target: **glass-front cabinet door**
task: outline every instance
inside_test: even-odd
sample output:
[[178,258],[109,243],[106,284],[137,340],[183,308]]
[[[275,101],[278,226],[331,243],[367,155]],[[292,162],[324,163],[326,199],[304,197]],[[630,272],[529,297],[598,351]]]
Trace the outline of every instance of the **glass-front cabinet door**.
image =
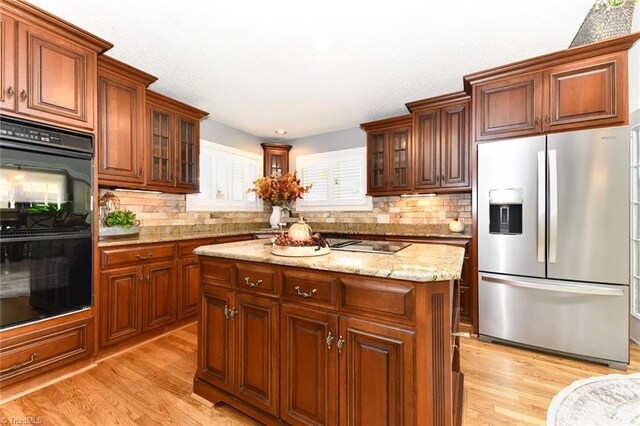
[[196,120],[179,116],[177,117],[178,125],[178,161],[177,186],[188,188],[198,188],[199,138],[198,132],[199,126]]
[[263,149],[264,161],[264,165],[263,172],[264,176],[281,176],[289,172],[289,152],[291,148],[291,145],[282,144],[260,143]]
[[389,184],[390,190],[409,189],[411,185],[410,164],[411,134],[411,127],[403,127],[389,130],[389,134],[390,150],[389,148],[390,158],[390,165],[391,178]]
[[388,182],[386,181],[387,159],[387,146],[386,148],[389,133],[385,130],[380,132],[372,133],[368,135],[368,158],[370,174],[369,172],[368,192],[385,191],[388,186]]
[[631,197],[632,204],[631,209],[631,282],[631,303],[630,334],[631,340],[640,345],[640,111],[636,111],[636,120],[631,119],[631,139],[632,149],[631,172],[632,183],[631,188],[632,192]]
[[175,177],[173,165],[172,127],[171,116],[169,112],[158,109],[154,107],[150,107],[148,111],[148,115],[151,121],[150,132],[150,153],[149,157],[150,165],[149,180],[156,184],[160,185],[173,186]]

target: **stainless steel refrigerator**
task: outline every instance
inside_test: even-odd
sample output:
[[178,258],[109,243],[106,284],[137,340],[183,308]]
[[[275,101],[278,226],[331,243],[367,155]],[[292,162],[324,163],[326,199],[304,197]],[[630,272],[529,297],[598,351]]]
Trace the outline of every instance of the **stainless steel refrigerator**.
[[630,141],[628,126],[483,143],[478,146],[478,273],[479,337],[486,341],[504,341],[604,363],[614,368],[625,369],[628,363],[630,251]]

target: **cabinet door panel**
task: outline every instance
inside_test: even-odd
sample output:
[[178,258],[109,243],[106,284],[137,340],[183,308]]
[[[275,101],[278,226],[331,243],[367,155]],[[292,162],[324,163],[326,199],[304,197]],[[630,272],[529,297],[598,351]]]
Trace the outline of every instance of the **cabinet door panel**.
[[146,281],[144,289],[143,306],[144,330],[153,329],[172,322],[176,320],[176,274],[175,261],[153,263],[144,267],[145,279]]
[[15,49],[15,39],[16,27],[14,19],[4,14],[0,16],[0,109],[10,111],[15,110],[17,96],[17,88],[15,82],[15,60],[16,56]]
[[542,90],[542,78],[540,74],[536,73],[501,80],[476,86],[473,91],[476,104],[476,140],[486,140],[534,134],[541,132]]
[[173,187],[175,178],[174,161],[174,133],[172,115],[170,111],[161,109],[153,105],[149,105],[147,111],[149,137],[148,142],[149,151],[148,156],[149,160],[148,175],[149,184]]
[[180,260],[180,270],[178,284],[178,317],[179,319],[196,313],[200,298],[199,294],[200,280],[200,267],[196,255]]
[[198,326],[198,374],[200,378],[232,394],[234,392],[232,324],[227,311],[233,307],[233,293],[205,286],[201,288],[202,294],[199,311]]
[[468,102],[463,104],[455,105],[448,107],[442,109],[441,155],[441,186],[444,188],[449,188],[468,187],[470,184],[469,173],[469,166],[470,162],[469,157],[470,151],[469,146],[468,117],[469,111]]
[[411,146],[412,132],[411,127],[405,127],[401,128],[394,128],[389,130],[389,157],[388,162],[389,182],[390,190],[407,190],[411,188],[412,178],[411,174],[412,170],[411,163],[411,157],[412,153]]
[[387,190],[388,186],[388,158],[386,144],[387,146],[388,132],[383,131],[368,134],[368,146],[367,150],[368,160],[368,180],[367,189],[368,193],[383,192]]
[[237,361],[236,376],[236,389],[235,396],[273,415],[278,415],[278,319],[278,302],[259,297],[237,294],[235,308],[237,312],[233,320],[237,329],[236,353],[234,357]]
[[[48,120],[70,125],[93,129],[93,114],[96,86],[96,53],[84,48],[41,28],[19,22],[18,27],[18,89],[18,112]],[[26,97],[23,102],[22,91]]]
[[414,398],[414,333],[393,328],[389,328],[362,321],[340,317],[340,335],[345,341],[340,360],[340,383],[342,384],[340,396],[340,424],[349,425],[401,425],[414,424],[415,403]]
[[440,153],[440,109],[427,111],[416,114],[414,121],[416,128],[416,146],[415,150],[416,154],[416,173],[415,188],[420,189],[436,188],[439,187],[440,164],[438,160]]
[[125,268],[121,268],[101,273],[100,322],[100,346],[106,346],[138,334],[142,332],[141,317],[141,295],[139,289],[139,285],[142,272],[139,267],[134,266]]
[[545,130],[552,131],[594,124],[605,124],[624,123],[627,113],[626,87],[627,51],[615,54],[552,68],[544,73],[544,82],[549,86],[548,97],[545,104],[549,109],[545,117]]
[[99,179],[122,181],[128,184],[142,184],[144,180],[142,166],[142,138],[144,118],[144,85],[131,82],[108,75],[100,75],[98,81],[98,149]]
[[177,186],[179,187],[197,190],[199,186],[199,121],[180,116],[176,116],[176,145],[177,151],[176,155],[177,163]]
[[[338,393],[337,370],[337,353],[336,344],[337,316],[323,312],[282,304],[281,313],[282,334],[281,339],[281,420],[294,425],[337,425],[337,397]],[[332,339],[330,349],[326,338],[331,334]]]

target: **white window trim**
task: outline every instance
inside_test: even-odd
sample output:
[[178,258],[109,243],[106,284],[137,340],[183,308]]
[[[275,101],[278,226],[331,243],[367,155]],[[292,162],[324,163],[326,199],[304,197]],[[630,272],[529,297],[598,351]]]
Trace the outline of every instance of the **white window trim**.
[[[188,194],[186,197],[186,210],[189,212],[200,212],[204,211],[211,212],[229,212],[233,211],[244,212],[263,212],[263,204],[262,200],[256,197],[256,201],[246,201],[241,202],[226,200],[217,201],[211,198],[201,198],[200,194]],[[250,188],[254,179],[262,175],[263,163],[263,158],[261,155],[205,140],[201,138],[200,150],[201,156],[209,151],[213,151],[231,157],[239,158],[253,163],[256,168],[257,177],[253,177],[247,176],[245,167],[245,180],[246,192]],[[229,174],[231,174],[231,168],[229,168]]]
[[[360,148],[356,148],[297,156],[296,161],[296,169],[300,174],[301,184],[306,185],[304,181],[303,169],[306,164],[317,164],[320,162],[325,162],[332,165],[336,160],[351,156],[357,155],[361,157],[361,165],[363,173],[362,188],[362,193],[366,195],[366,146]],[[344,200],[340,201],[333,200],[312,202],[299,199],[296,202],[296,211],[306,211],[310,212],[317,211],[373,211],[372,197],[365,195],[362,201],[358,203]],[[333,171],[330,167],[328,178],[329,182],[333,180]]]

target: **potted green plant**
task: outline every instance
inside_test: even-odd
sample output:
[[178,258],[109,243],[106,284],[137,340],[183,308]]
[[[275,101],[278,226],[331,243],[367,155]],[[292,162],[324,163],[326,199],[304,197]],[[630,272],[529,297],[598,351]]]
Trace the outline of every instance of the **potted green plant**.
[[136,214],[128,210],[117,209],[107,213],[104,218],[99,229],[99,235],[101,239],[112,237],[130,237],[139,234],[139,222],[136,218]]

